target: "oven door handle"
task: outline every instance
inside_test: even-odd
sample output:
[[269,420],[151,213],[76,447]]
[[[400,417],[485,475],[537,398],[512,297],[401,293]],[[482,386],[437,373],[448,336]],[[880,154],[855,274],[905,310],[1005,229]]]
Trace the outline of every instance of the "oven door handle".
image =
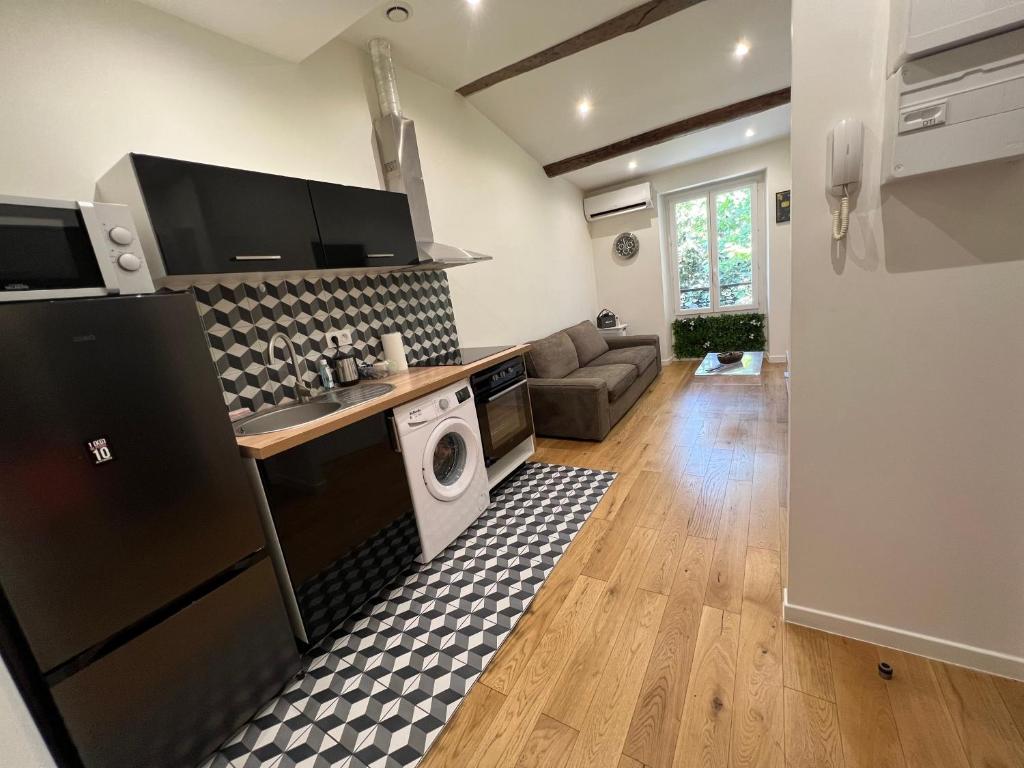
[[520,381],[486,398],[483,402],[485,403],[489,403],[527,384],[527,379],[525,378]]

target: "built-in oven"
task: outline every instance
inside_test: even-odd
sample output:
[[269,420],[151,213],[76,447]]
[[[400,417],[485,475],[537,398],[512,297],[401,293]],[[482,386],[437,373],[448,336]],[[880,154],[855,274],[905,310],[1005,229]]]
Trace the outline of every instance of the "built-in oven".
[[534,429],[525,365],[522,356],[517,356],[477,373],[471,377],[484,452],[490,482],[492,487],[532,454]]
[[0,196],[0,301],[17,301],[100,296],[135,293],[153,293],[154,287],[130,212],[125,205]]

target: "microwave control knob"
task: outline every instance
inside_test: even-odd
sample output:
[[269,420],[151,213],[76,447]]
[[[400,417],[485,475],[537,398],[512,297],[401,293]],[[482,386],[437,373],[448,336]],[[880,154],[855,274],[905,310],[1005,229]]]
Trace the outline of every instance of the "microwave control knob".
[[438,405],[440,410],[444,411],[448,410],[450,406],[450,401],[446,398],[442,398],[438,401]]
[[134,240],[134,236],[130,229],[120,226],[116,226],[109,230],[108,235],[112,242],[118,245],[125,246],[130,245]]
[[130,272],[138,271],[142,265],[141,259],[136,255],[132,253],[123,253],[118,257],[117,262],[118,266],[123,269]]

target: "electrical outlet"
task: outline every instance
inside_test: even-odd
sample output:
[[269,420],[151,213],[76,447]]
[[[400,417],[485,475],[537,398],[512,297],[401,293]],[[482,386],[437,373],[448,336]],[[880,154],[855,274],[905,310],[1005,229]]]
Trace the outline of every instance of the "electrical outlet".
[[327,333],[327,337],[333,346],[352,346],[352,333],[351,329],[346,327],[342,329],[333,329]]

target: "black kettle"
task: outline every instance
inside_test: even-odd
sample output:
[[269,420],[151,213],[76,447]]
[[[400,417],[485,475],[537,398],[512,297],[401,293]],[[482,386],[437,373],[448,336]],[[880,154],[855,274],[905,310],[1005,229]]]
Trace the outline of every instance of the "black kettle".
[[617,324],[617,318],[615,314],[608,309],[604,309],[597,315],[596,322],[597,329],[605,329],[614,328]]

